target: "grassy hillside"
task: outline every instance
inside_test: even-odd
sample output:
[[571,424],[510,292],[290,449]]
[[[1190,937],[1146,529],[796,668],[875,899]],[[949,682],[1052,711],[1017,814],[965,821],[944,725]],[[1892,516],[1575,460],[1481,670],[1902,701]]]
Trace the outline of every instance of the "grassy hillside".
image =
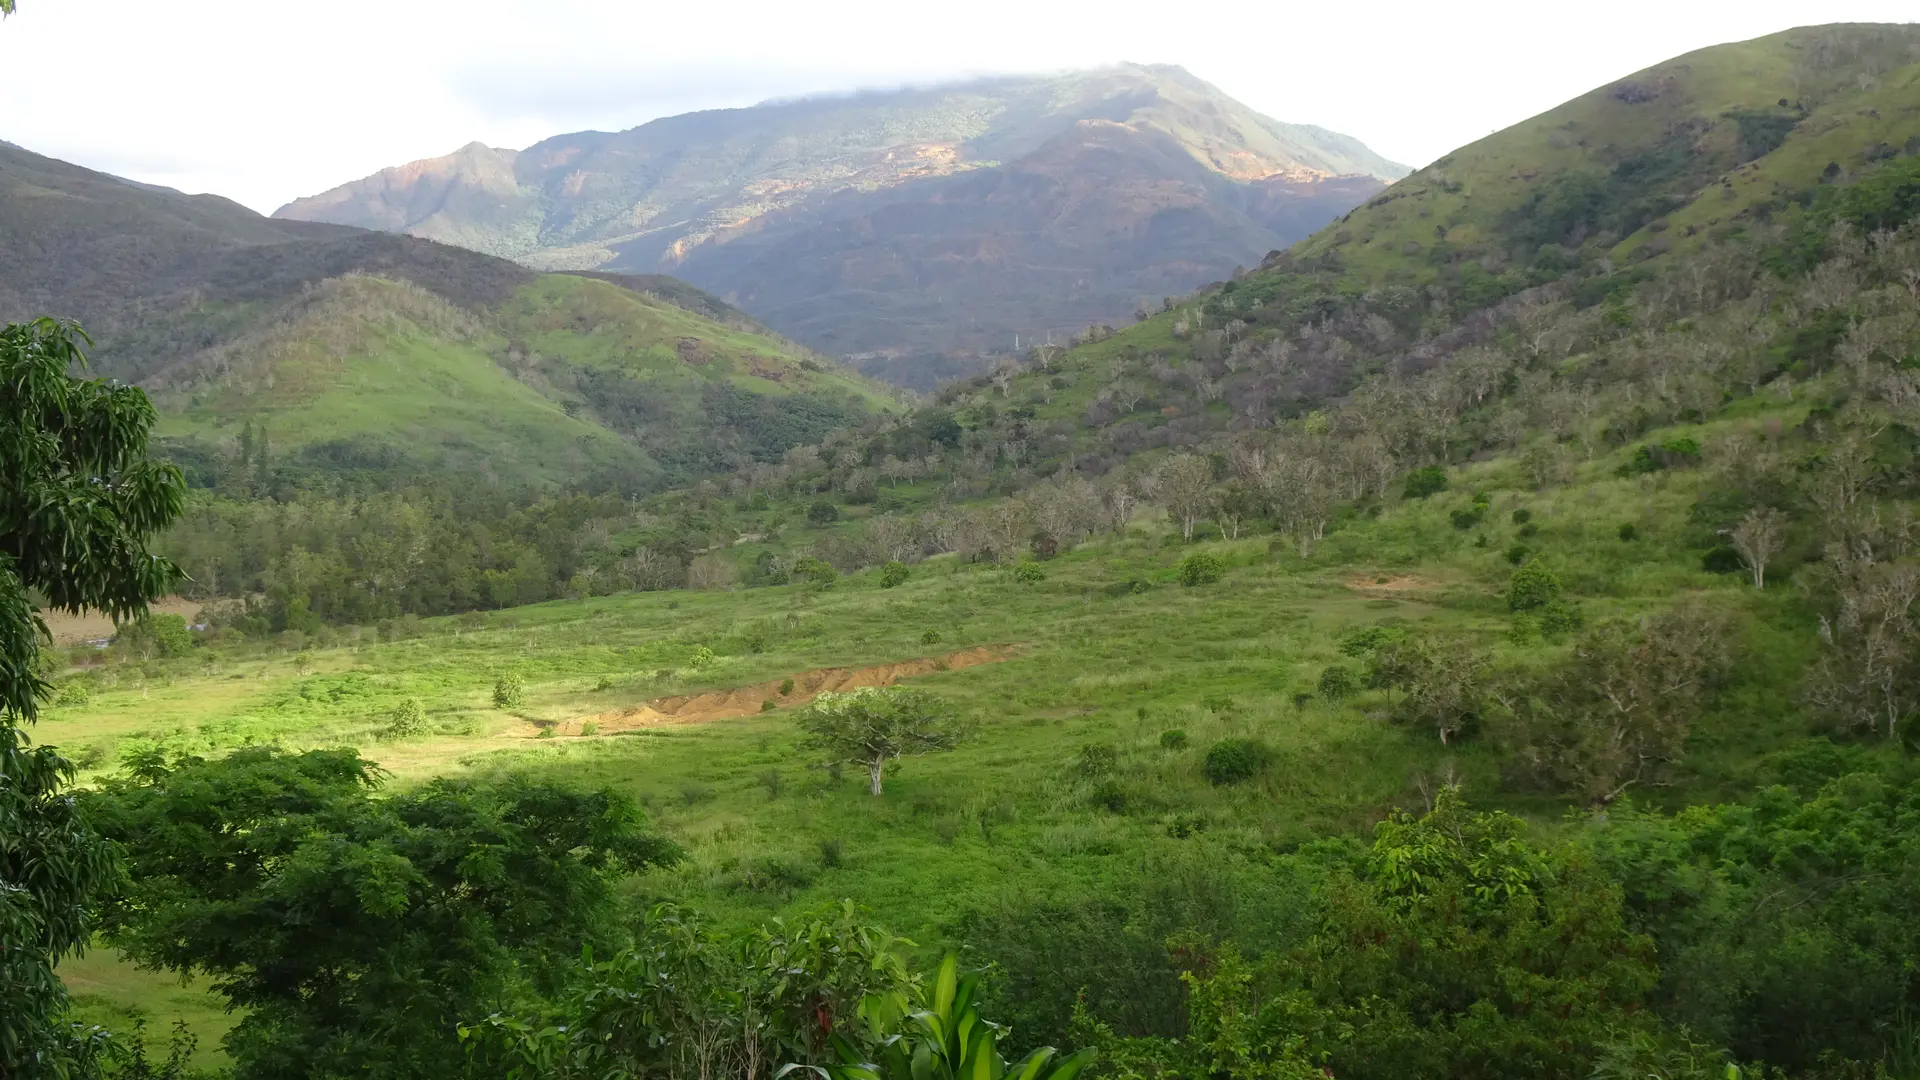
[[[533,488],[652,490],[783,453],[895,401],[890,394],[784,340],[714,297],[672,279],[538,275],[503,260],[421,240],[341,227],[265,219],[226,201],[138,186],[13,148],[0,148],[0,235],[19,256],[0,268],[0,318],[46,314],[80,319],[93,334],[96,371],[148,385],[166,415],[162,445],[204,485],[245,472],[248,491],[296,488],[312,477],[386,485],[454,475],[511,490]],[[238,459],[265,445],[269,464]]]
[[1652,256],[1693,231],[1750,218],[1758,206],[1801,195],[1901,148],[1916,134],[1915,44],[1920,44],[1920,27],[1864,24],[1808,27],[1740,43],[1707,48],[1646,69],[1458,150],[1410,176],[1288,252],[1296,264],[1330,259],[1353,280],[1378,283],[1456,280],[1462,263],[1475,262],[1490,275],[1555,270],[1581,252],[1624,260]]

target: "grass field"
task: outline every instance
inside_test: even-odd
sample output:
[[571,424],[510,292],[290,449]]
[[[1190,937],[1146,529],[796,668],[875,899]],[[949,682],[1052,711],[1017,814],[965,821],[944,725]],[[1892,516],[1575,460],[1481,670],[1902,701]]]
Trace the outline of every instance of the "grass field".
[[[1163,521],[1150,520],[1044,563],[1045,581],[1020,585],[1006,569],[936,558],[917,565],[907,584],[883,590],[874,571],[842,578],[835,587],[629,594],[427,621],[424,636],[389,642],[352,630],[336,646],[293,653],[262,645],[202,649],[193,659],[99,671],[91,701],[50,710],[35,736],[65,746],[97,780],[138,748],[214,754],[237,745],[358,746],[403,785],[434,775],[524,771],[630,792],[690,855],[682,865],[630,880],[633,900],[685,899],[726,920],[748,920],[845,896],[870,907],[881,921],[932,948],[967,914],[1018,890],[1055,897],[1089,894],[1183,851],[1252,855],[1288,850],[1315,837],[1362,834],[1394,806],[1414,807],[1445,777],[1462,779],[1473,798],[1555,824],[1569,803],[1507,784],[1494,735],[1442,747],[1433,733],[1392,723],[1382,690],[1337,702],[1295,699],[1315,686],[1348,631],[1376,623],[1455,628],[1475,635],[1510,666],[1546,663],[1565,645],[1512,642],[1503,595],[1514,508],[1532,511],[1532,536],[1590,620],[1654,610],[1696,591],[1748,614],[1739,650],[1772,658],[1694,725],[1686,783],[1651,799],[1698,799],[1745,790],[1764,754],[1810,734],[1789,684],[1815,640],[1795,592],[1701,572],[1684,520],[1707,477],[1692,470],[1623,479],[1606,458],[1582,465],[1575,483],[1536,494],[1502,461],[1456,470],[1450,492],[1339,522],[1310,554],[1268,536],[1183,545]],[[944,657],[977,646],[1008,646],[998,660],[913,677],[979,715],[981,735],[955,753],[900,761],[881,799],[868,796],[857,767],[836,775],[800,749],[792,717],[810,672]],[[794,677],[795,695],[769,694],[774,709],[695,724],[668,720],[622,730],[605,715],[675,695],[769,684]],[[180,988],[94,957],[75,969],[91,1007],[142,1008],[157,1019],[184,1014]],[[1257,782],[1214,788],[1200,772],[1207,747],[1227,735],[1255,735],[1274,749],[1274,763]],[[1220,554],[1231,567],[1221,583],[1190,588],[1177,584],[1178,562],[1196,548]],[[408,696],[424,703],[433,733],[404,741],[383,738],[387,715]],[[493,680],[509,669],[526,678],[525,704],[510,711],[492,707]],[[1449,523],[1477,489],[1491,495],[1492,510],[1477,530]],[[1088,775],[1081,750],[1097,743],[1115,751],[1111,773]],[[1162,746],[1168,730],[1186,732],[1184,747]]]

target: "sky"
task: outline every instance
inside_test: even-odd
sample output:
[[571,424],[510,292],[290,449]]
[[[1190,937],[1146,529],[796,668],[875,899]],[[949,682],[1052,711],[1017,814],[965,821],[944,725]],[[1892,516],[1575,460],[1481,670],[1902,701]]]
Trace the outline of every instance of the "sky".
[[1056,71],[1125,61],[1178,64],[1269,116],[1352,134],[1389,158],[1414,166],[1616,78],[1686,51],[1818,21],[1915,21],[1920,0],[1612,0],[1602,5],[1462,0],[1399,2],[978,0],[940,4],[877,0],[674,0],[381,0],[373,4],[301,4],[275,0],[20,0],[17,14],[0,22],[0,138],[51,156],[143,181],[226,196],[263,212],[391,165],[445,153],[472,141],[519,149],[550,135],[587,129],[620,130],[663,115],[813,94],[939,82],[973,75]]

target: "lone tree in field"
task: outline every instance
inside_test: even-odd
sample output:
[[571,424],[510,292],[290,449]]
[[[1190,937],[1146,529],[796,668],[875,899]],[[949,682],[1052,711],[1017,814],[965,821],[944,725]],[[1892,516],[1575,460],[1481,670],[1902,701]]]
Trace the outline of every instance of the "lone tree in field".
[[1773,508],[1761,507],[1750,511],[1729,534],[1732,545],[1751,574],[1756,589],[1764,589],[1766,566],[1784,549],[1787,517]]
[[52,967],[56,959],[85,945],[92,933],[87,913],[117,873],[112,849],[87,826],[61,788],[72,781],[75,768],[51,747],[32,747],[23,732],[49,688],[37,674],[46,628],[31,597],[36,593],[48,607],[75,613],[93,607],[124,623],[145,613],[148,602],[164,594],[180,577],[174,564],[148,554],[147,540],[180,514],[185,487],[178,469],[146,457],[148,434],[157,416],[141,390],[68,374],[85,363],[82,332],[72,324],[45,319],[0,327],[0,1077],[19,1078],[66,1075],[64,1040],[55,1023],[65,1006],[65,992]]
[[951,750],[967,737],[970,728],[947,701],[926,691],[904,687],[869,687],[843,693],[821,693],[796,719],[808,736],[804,746],[825,752],[832,758],[864,765],[868,769],[871,795],[882,795],[884,768],[889,758]]

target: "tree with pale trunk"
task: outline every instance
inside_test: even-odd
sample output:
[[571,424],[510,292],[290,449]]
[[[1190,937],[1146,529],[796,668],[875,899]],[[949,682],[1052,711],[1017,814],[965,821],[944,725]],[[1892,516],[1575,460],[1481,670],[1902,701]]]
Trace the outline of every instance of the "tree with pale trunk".
[[1183,540],[1191,541],[1196,524],[1208,512],[1212,499],[1212,469],[1207,460],[1194,454],[1182,453],[1164,463],[1158,473],[1161,500],[1171,515],[1180,523]]
[[1770,507],[1759,507],[1751,510],[1729,534],[1732,545],[1751,574],[1755,589],[1764,589],[1766,565],[1783,550],[1788,519],[1784,514]]
[[971,727],[945,699],[918,688],[898,687],[866,687],[844,693],[824,692],[796,716],[800,728],[808,734],[804,746],[827,753],[831,760],[861,764],[868,769],[870,795],[882,796],[885,765],[894,758],[953,750],[971,734]]

